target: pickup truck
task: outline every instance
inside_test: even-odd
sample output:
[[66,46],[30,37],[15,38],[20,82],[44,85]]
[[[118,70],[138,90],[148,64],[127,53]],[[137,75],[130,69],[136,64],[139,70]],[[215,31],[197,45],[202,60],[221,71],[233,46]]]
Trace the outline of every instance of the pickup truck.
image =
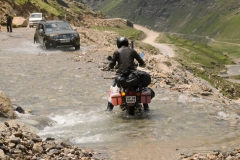
[[38,25],[38,23],[42,20],[44,20],[43,14],[41,13],[31,13],[29,17],[29,27],[31,28]]

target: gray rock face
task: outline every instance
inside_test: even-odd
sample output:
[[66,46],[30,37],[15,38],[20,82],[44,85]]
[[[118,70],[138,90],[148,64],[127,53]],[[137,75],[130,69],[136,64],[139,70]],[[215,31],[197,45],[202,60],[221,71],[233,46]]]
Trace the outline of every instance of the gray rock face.
[[[203,30],[207,30],[211,25],[208,21],[202,22],[198,22],[202,19],[206,18],[210,15],[214,13],[219,12],[219,16],[222,13],[218,11],[224,10],[230,13],[237,12],[238,8],[238,5],[229,4],[221,5],[222,2],[219,0],[211,0],[213,1],[205,0],[156,0],[125,0],[115,5],[112,0],[86,0],[86,3],[93,8],[100,10],[109,17],[118,17],[130,20],[137,24],[140,24],[148,27],[154,30],[161,31],[184,33],[193,34],[202,34]],[[218,16],[213,16],[208,19],[214,19],[214,22],[217,22],[219,18]],[[193,25],[193,23],[197,23],[197,22],[200,24]],[[235,0],[234,0],[235,4],[239,3]],[[206,26],[208,27],[202,28]]]
[[10,100],[6,94],[1,91],[0,92],[0,117],[12,118],[16,118],[17,116],[14,111],[14,109]]

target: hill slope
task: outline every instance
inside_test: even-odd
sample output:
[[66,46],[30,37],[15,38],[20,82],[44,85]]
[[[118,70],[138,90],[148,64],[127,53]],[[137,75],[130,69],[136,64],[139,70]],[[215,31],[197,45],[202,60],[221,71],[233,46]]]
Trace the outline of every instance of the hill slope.
[[238,30],[240,19],[240,15],[239,13],[240,3],[236,0],[227,1],[223,0],[165,0],[158,1],[156,0],[117,0],[113,1],[109,0],[83,0],[87,3],[92,7],[99,9],[105,14],[111,17],[119,17],[128,19],[136,23],[143,25],[149,26],[153,29],[159,31],[171,32],[175,32],[187,34],[193,34],[212,37],[220,39],[226,38],[231,39],[237,39],[240,35],[240,31]]
[[65,19],[76,26],[80,26],[79,25],[84,23],[84,19],[88,19],[88,17],[102,17],[102,13],[93,11],[86,6],[81,0],[28,0],[14,0],[16,1],[8,0],[1,0],[0,3],[0,19],[2,20],[6,18],[4,16],[6,13],[12,16],[19,16],[23,17],[28,18],[30,13],[37,12],[42,12],[47,20],[50,19]]

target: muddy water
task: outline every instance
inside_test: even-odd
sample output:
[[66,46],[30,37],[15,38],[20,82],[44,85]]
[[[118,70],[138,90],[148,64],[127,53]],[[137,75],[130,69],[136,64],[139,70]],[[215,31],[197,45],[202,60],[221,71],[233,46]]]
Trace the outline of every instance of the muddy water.
[[[240,133],[239,116],[235,112],[239,106],[224,106],[211,101],[196,98],[189,95],[160,88],[155,89],[156,95],[150,106],[151,109],[149,113],[140,112],[134,117],[129,118],[116,106],[112,112],[105,112],[107,99],[106,97],[111,80],[103,78],[112,74],[111,73],[99,71],[95,63],[74,62],[70,60],[75,52],[82,52],[89,47],[82,47],[80,51],[75,51],[71,49],[62,49],[46,51],[41,47],[33,44],[33,35],[34,29],[27,28],[25,29],[15,29],[13,33],[0,33],[0,90],[6,93],[10,98],[14,105],[18,105],[26,110],[31,109],[33,114],[19,114],[18,120],[27,124],[33,125],[39,129],[38,133],[42,138],[53,137],[64,140],[72,144],[85,148],[92,148],[95,152],[102,152],[95,157],[103,157],[107,159],[129,159],[134,160],[145,159],[154,160],[162,159],[173,160],[178,159],[181,153],[190,153],[194,152],[205,153],[214,150],[228,150],[239,147],[240,141]],[[1,122],[7,119],[0,119]]]

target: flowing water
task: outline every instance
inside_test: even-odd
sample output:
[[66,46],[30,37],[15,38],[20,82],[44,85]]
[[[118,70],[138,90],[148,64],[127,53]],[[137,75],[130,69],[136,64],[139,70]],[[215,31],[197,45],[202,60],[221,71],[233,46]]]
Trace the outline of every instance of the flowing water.
[[[112,112],[106,112],[107,96],[109,86],[113,81],[110,79],[104,79],[105,75],[110,77],[111,73],[99,71],[97,64],[91,63],[75,62],[71,60],[74,52],[82,52],[89,47],[82,47],[80,51],[72,51],[72,49],[61,49],[46,51],[38,45],[33,44],[33,35],[34,29],[25,28],[16,30],[12,33],[0,33],[0,90],[7,94],[10,98],[13,104],[21,106],[25,110],[32,110],[32,114],[19,114],[19,121],[29,124],[38,128],[38,134],[43,138],[52,137],[63,140],[83,148],[90,148],[97,152],[96,157],[108,159],[137,159],[150,159],[155,160],[162,159],[172,160],[178,159],[181,153],[190,153],[194,152],[205,153],[214,150],[228,150],[239,147],[240,142],[239,123],[239,115],[235,112],[240,107],[236,105],[226,106],[215,102],[197,98],[190,95],[168,90],[161,88],[154,89],[156,96],[150,105],[150,112],[138,112],[135,117],[128,117],[116,106]],[[6,121],[6,119],[1,118],[0,121]]]

